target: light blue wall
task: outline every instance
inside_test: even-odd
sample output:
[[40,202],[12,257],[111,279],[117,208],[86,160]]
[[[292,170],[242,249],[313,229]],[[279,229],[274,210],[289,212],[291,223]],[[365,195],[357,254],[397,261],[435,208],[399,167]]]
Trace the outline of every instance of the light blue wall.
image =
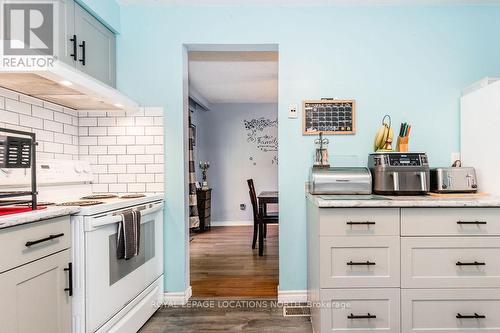
[[100,19],[102,23],[106,24],[110,29],[116,33],[120,33],[120,8],[116,0],[76,0],[80,5],[99,19]]
[[183,149],[183,43],[243,43],[247,44],[278,43],[280,52],[279,79],[279,130],[280,250],[280,290],[302,290],[306,288],[306,232],[304,187],[312,157],[313,138],[301,136],[301,121],[286,118],[289,104],[300,104],[303,99],[327,97],[356,98],[358,128],[356,136],[336,136],[331,138],[331,155],[358,155],[363,165],[372,146],[373,136],[384,114],[392,114],[393,122],[410,121],[413,125],[410,149],[428,151],[431,165],[448,165],[451,153],[459,150],[459,97],[462,88],[485,76],[500,75],[500,7],[386,7],[263,7],[167,7],[142,5],[121,7],[121,35],[118,41],[118,87],[147,105],[163,105],[166,110],[166,197],[167,201],[166,224],[166,287],[168,291],[181,291],[186,289],[184,255],[185,205],[182,155]]

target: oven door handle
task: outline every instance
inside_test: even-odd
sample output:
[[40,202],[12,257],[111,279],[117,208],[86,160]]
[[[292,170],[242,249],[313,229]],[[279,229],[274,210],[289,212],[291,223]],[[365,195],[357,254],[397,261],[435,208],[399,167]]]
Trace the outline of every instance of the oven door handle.
[[[121,215],[108,215],[110,216],[106,216],[93,219],[90,223],[91,230],[92,229],[93,229],[116,223],[121,222],[122,218]],[[157,212],[163,209],[164,205],[163,203],[159,203],[152,206],[152,207],[141,210],[139,210],[141,214],[141,216],[144,216],[152,214]]]

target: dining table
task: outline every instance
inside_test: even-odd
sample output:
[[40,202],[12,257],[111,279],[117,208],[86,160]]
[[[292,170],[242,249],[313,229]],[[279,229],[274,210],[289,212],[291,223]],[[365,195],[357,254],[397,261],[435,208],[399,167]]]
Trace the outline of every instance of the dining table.
[[279,219],[279,212],[268,212],[268,205],[273,204],[278,204],[279,191],[261,191],[257,197],[258,203],[259,214],[261,218],[258,230],[259,248],[259,256],[263,256],[264,239],[266,238],[267,228],[267,223],[278,223]]

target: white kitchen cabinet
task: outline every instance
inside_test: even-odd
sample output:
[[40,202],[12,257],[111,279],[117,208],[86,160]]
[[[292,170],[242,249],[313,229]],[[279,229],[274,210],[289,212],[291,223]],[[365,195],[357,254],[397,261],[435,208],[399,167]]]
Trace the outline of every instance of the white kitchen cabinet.
[[58,0],[59,22],[59,30],[58,43],[59,49],[56,53],[58,58],[69,65],[95,78],[112,87],[116,87],[116,37],[114,33],[105,26],[98,20],[73,0]]
[[113,87],[115,86],[116,67],[116,46],[115,35],[106,27],[79,5],[75,6],[75,33],[78,39],[78,59],[76,63],[76,68],[81,71],[92,76],[101,81]]
[[367,237],[360,236],[356,237],[320,237],[320,288],[364,287],[399,287],[400,283],[400,244],[399,237],[395,236],[381,236]]
[[68,291],[70,280],[68,266],[71,260],[71,254],[69,249],[0,274],[0,312],[2,319],[0,326],[0,333],[66,333],[71,332],[71,298]]
[[402,332],[407,333],[415,333],[419,332],[434,333],[483,332],[500,333],[500,289],[443,289],[439,290],[433,289],[420,290],[416,289],[402,289]]
[[[500,207],[452,207],[359,208],[319,208],[313,199],[309,198],[307,204],[308,274],[308,300],[314,305],[311,310],[312,324],[315,333],[336,332],[386,332],[417,333],[500,332]],[[360,264],[349,268],[349,262]],[[364,224],[346,224],[350,221]]]

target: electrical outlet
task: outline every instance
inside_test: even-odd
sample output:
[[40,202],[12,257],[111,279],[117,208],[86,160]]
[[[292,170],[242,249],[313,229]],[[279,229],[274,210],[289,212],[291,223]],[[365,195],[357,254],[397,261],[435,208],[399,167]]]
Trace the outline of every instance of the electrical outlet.
[[246,204],[242,203],[241,205],[240,203],[240,210],[246,210]]
[[291,119],[295,119],[298,118],[297,104],[293,104],[289,106],[289,116],[287,116]]

